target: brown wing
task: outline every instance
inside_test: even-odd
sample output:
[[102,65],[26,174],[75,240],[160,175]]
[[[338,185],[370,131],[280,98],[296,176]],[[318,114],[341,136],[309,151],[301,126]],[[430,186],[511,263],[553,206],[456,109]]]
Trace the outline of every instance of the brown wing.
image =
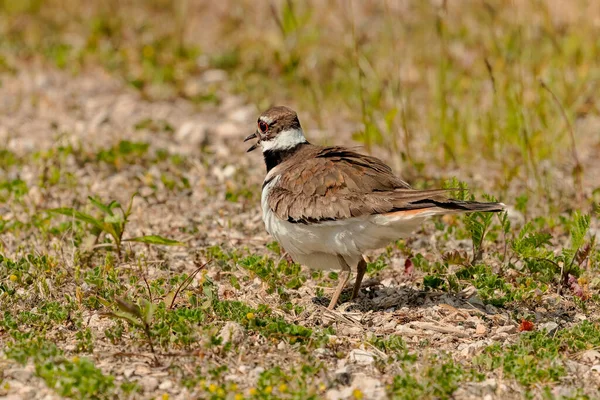
[[420,191],[411,189],[407,183],[394,175],[390,167],[377,158],[363,155],[341,147],[309,148],[309,154],[300,154],[282,164],[278,183],[269,194],[268,203],[271,209],[279,218],[293,222],[309,223],[384,213],[406,209],[425,208],[416,202],[437,198],[445,190],[434,190]]

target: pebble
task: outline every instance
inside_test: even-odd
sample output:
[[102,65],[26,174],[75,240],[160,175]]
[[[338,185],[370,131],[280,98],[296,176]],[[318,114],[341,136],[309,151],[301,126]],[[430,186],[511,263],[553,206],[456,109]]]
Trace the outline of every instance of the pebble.
[[134,369],[132,368],[127,368],[123,370],[123,375],[128,379],[133,375],[134,371]]
[[170,380],[166,380],[161,383],[160,384],[158,387],[160,390],[165,390],[165,391],[169,390],[173,388],[173,382]]
[[410,324],[407,324],[403,325],[397,325],[395,328],[396,333],[403,335],[409,336],[413,336],[418,334],[420,331],[414,329],[407,326]]
[[372,365],[375,361],[375,355],[369,351],[358,349],[353,349],[348,356],[348,360],[357,364],[362,365]]
[[481,340],[471,343],[464,343],[458,346],[457,349],[461,354],[463,356],[468,358],[469,357],[474,355],[480,350],[488,345],[488,341],[486,340]]
[[356,326],[352,325],[353,326],[345,326],[340,328],[339,332],[344,336],[353,336],[360,335],[363,331],[363,330],[360,326]]
[[479,335],[484,335],[487,333],[487,329],[485,325],[481,324],[478,324],[475,329],[476,334]]
[[550,335],[552,335],[558,330],[559,326],[556,322],[551,321],[549,322],[543,323],[538,326],[538,329],[541,330],[545,331]]
[[4,371],[4,377],[11,377],[15,379],[20,382],[24,383],[28,381],[32,376],[34,371],[33,370],[34,368],[32,364],[31,366],[27,366],[23,368],[16,368],[8,369]]
[[504,332],[500,332],[492,336],[491,338],[496,341],[502,341],[506,340],[509,336],[509,334]]
[[152,392],[156,390],[158,388],[159,384],[158,379],[154,377],[150,376],[144,376],[138,381],[144,392]]
[[517,329],[518,328],[514,325],[508,325],[504,326],[501,326],[497,328],[496,332],[497,334],[501,333],[505,333],[509,334],[516,333]]
[[581,355],[581,360],[585,362],[592,363],[596,362],[600,360],[600,352],[596,350],[591,349],[586,351]]

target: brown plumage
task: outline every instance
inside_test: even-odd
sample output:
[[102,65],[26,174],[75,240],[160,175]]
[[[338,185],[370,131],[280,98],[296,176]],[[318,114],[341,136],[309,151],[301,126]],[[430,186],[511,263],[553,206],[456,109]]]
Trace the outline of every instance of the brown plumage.
[[504,208],[498,203],[465,202],[446,198],[447,190],[442,189],[426,190],[416,190],[399,178],[394,175],[390,167],[377,158],[360,154],[344,147],[323,147],[306,144],[283,162],[276,166],[270,175],[279,177],[277,184],[270,193],[268,200],[269,207],[281,219],[291,222],[312,223],[409,210],[415,210],[437,208],[450,211],[500,211]]

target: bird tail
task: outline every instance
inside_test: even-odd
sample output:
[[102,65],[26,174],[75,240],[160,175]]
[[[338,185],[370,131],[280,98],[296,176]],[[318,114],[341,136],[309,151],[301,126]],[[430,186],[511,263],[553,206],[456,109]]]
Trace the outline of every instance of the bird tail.
[[499,202],[487,202],[465,201],[454,199],[449,199],[445,195],[449,190],[442,189],[430,190],[408,190],[398,190],[394,192],[395,197],[394,201],[395,205],[394,210],[390,213],[399,213],[404,212],[408,215],[419,216],[459,213],[480,212],[501,212],[506,209],[506,205]]

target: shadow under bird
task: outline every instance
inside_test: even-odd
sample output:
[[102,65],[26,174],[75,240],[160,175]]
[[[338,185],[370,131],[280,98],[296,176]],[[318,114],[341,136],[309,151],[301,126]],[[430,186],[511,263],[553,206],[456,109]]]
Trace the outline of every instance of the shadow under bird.
[[352,297],[357,298],[366,268],[366,262],[363,255],[366,251],[384,248],[390,243],[411,234],[425,218],[441,214],[471,212],[500,212],[506,208],[503,203],[463,201],[446,198],[447,189],[423,190],[412,189],[409,184],[393,174],[391,168],[379,159],[339,146],[326,147],[310,144],[305,137],[296,112],[284,106],[275,106],[262,113],[258,119],[256,131],[244,140],[259,139],[248,150],[262,149],[267,171],[262,188],[261,203],[264,223],[267,230],[297,263],[316,269],[328,270],[337,269],[344,272],[327,308],[333,309],[352,272],[357,272]]

